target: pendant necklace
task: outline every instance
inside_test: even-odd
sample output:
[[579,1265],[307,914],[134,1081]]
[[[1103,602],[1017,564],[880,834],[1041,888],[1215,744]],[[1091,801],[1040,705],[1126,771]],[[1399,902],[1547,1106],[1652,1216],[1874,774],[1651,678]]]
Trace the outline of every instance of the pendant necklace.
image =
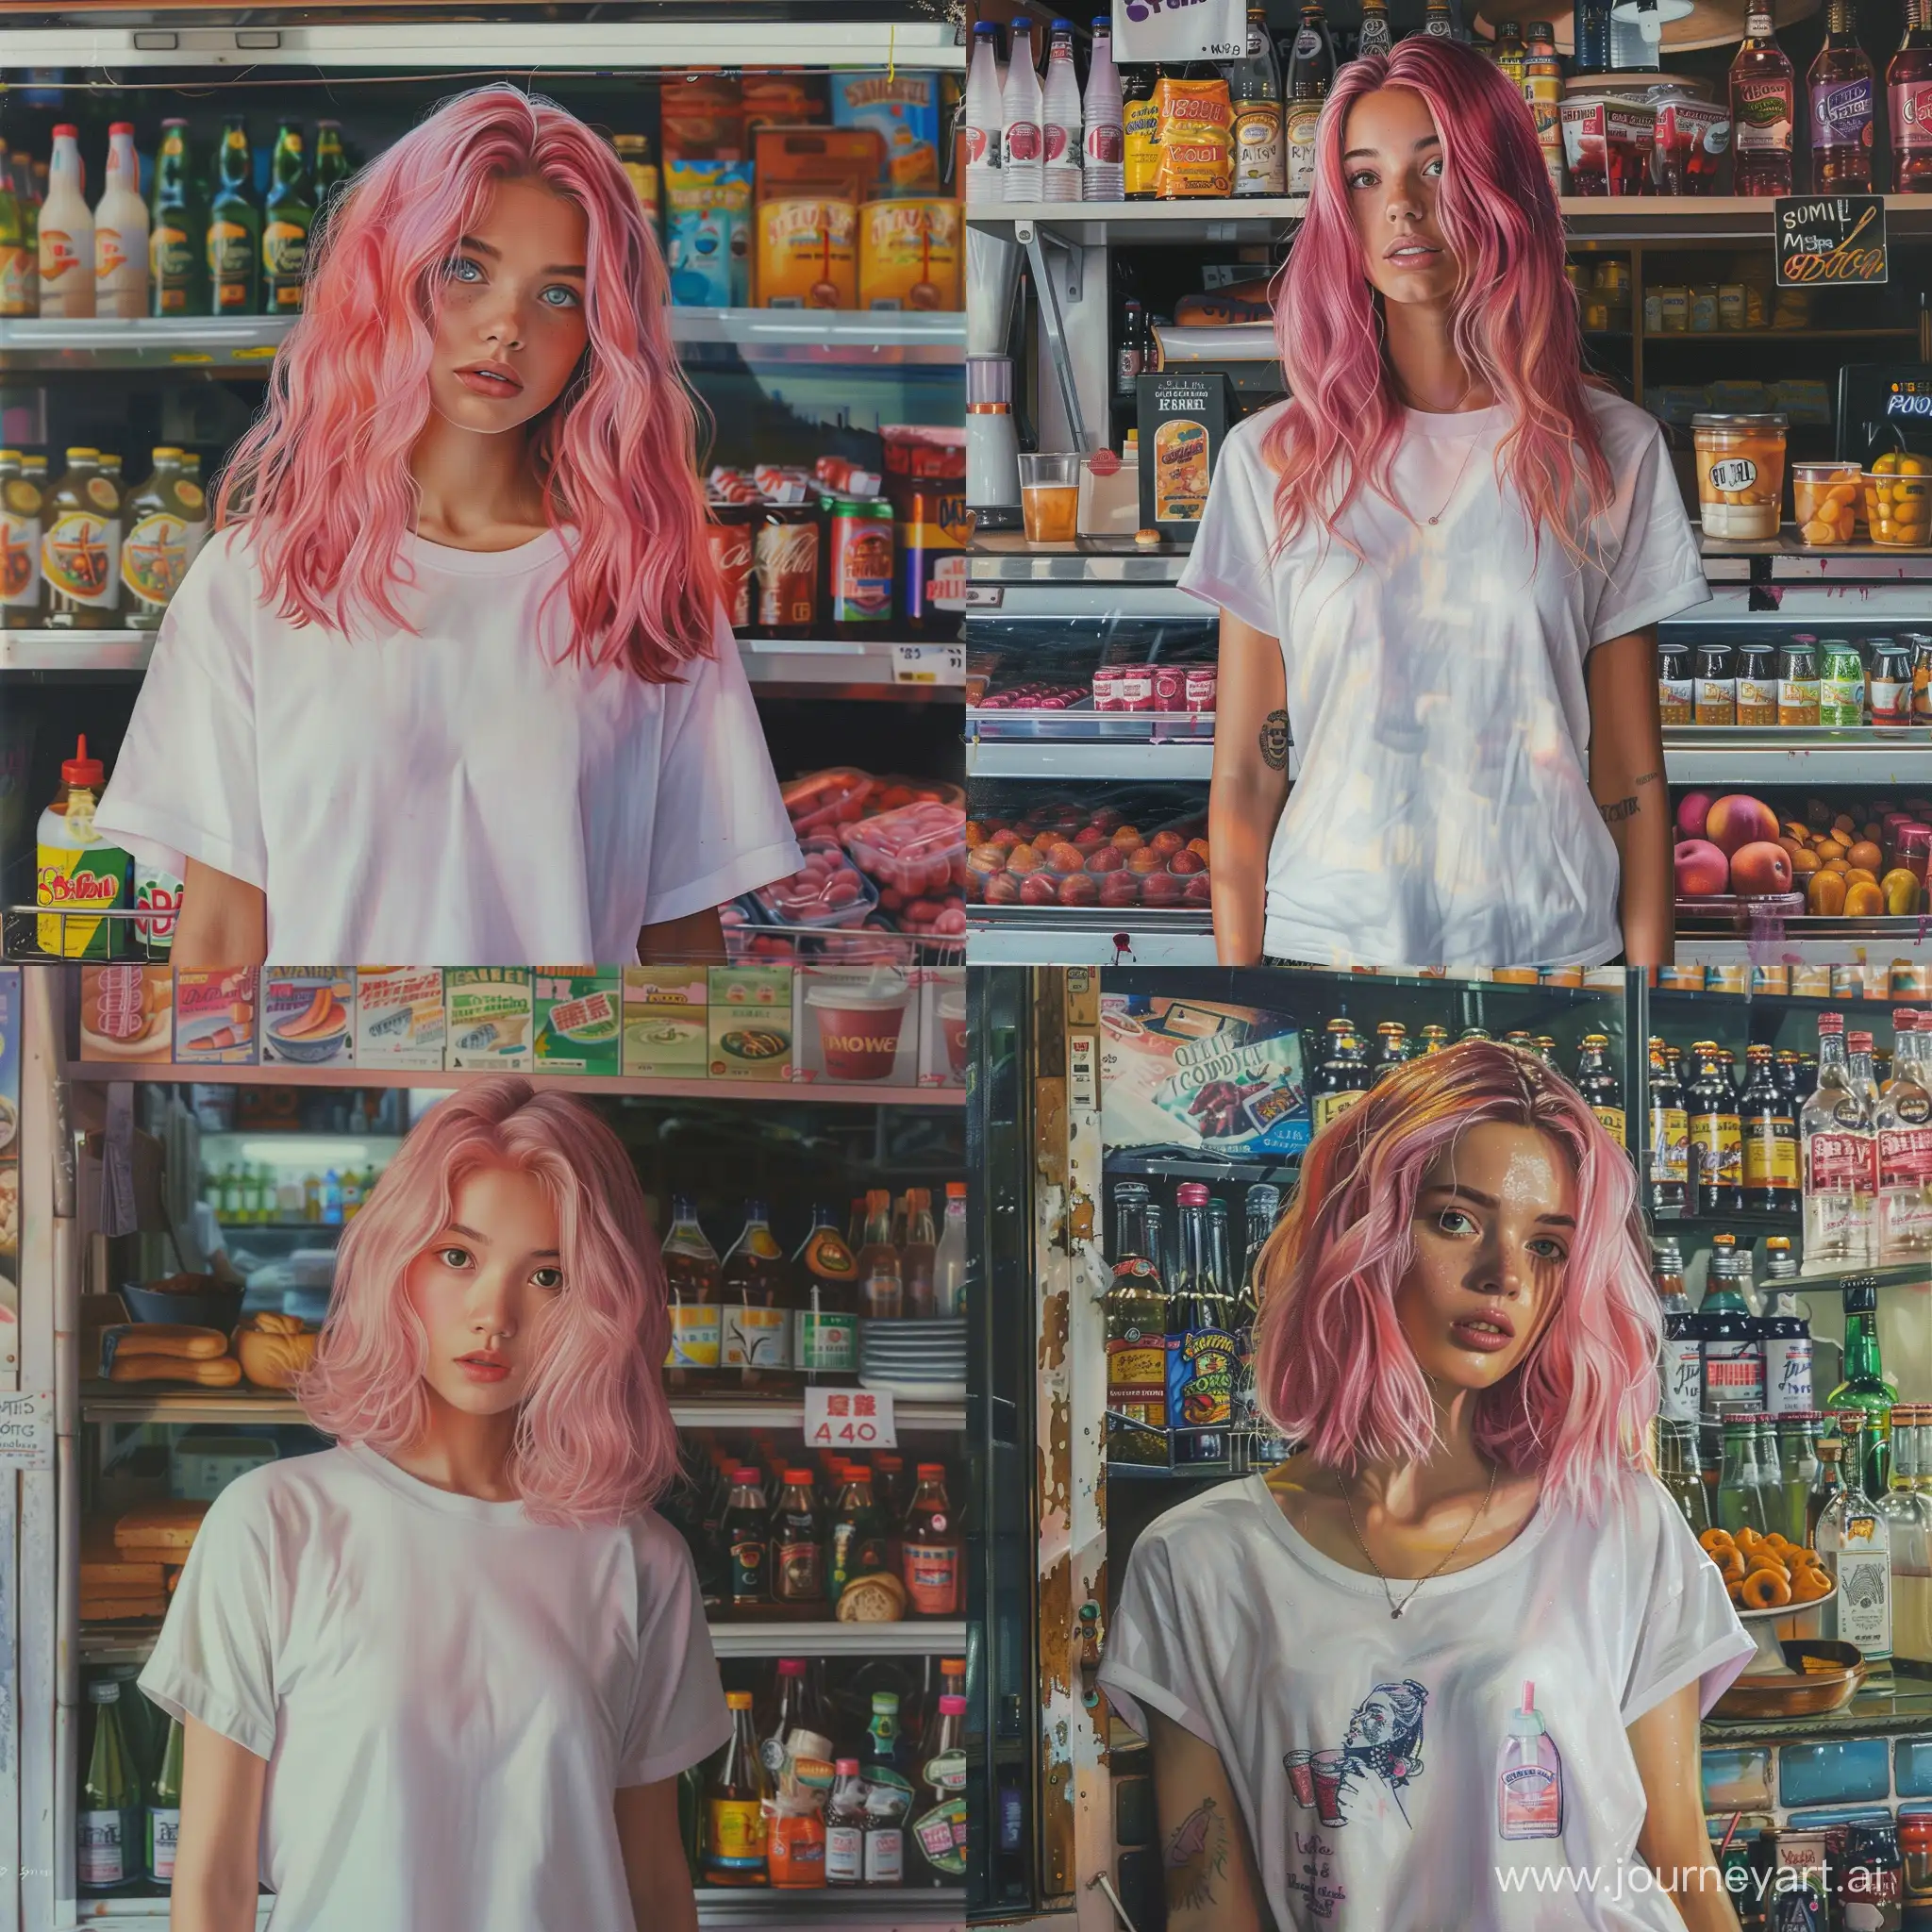
[[1429,527],[1439,525],[1441,517],[1452,505],[1459,489],[1480,435],[1470,439],[1448,493],[1438,511],[1423,520]]
[[1365,1558],[1380,1581],[1389,1605],[1391,1620],[1399,1620],[1425,1584],[1441,1574],[1457,1554],[1488,1509],[1493,1497],[1498,1465],[1492,1461],[1483,1502],[1448,1553],[1415,1586],[1400,1602],[1396,1600],[1389,1579],[1370,1551],[1356,1519],[1346,1482],[1339,1479],[1339,1485],[1353,1534]]

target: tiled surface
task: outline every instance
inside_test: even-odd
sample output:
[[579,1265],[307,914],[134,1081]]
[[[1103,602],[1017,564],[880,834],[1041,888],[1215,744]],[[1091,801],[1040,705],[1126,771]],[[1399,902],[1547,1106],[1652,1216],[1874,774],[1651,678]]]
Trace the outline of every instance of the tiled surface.
[[1787,1808],[1804,1806],[1840,1806],[1890,1799],[1891,1789],[1890,1742],[1880,1736],[1858,1739],[1836,1739],[1811,1743],[1785,1743],[1779,1747],[1778,1802]]
[[1738,1751],[1705,1750],[1702,1759],[1704,1804],[1707,1811],[1756,1810],[1770,1809],[1776,1802],[1773,1783],[1772,1746],[1767,1745]]
[[1901,1798],[1920,1798],[1932,1796],[1932,1735],[1899,1739],[1894,1745],[1894,1771],[1895,1790]]

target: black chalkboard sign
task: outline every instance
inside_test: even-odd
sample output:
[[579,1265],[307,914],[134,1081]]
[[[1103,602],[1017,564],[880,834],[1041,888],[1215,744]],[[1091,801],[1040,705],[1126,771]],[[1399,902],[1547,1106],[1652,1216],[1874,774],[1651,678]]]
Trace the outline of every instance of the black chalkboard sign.
[[1808,288],[1830,285],[1880,285],[1887,282],[1889,270],[1884,196],[1867,194],[1823,195],[1776,198],[1774,203],[1774,240],[1777,286]]

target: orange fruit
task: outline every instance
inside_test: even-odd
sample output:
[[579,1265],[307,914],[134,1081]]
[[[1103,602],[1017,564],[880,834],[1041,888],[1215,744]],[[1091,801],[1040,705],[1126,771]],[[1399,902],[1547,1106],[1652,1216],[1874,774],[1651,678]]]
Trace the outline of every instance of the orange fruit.
[[1781,839],[1788,838],[1802,845],[1807,845],[1811,843],[1815,836],[1811,827],[1798,821],[1785,821],[1781,827]]
[[1878,884],[1884,896],[1888,912],[1896,917],[1908,917],[1919,911],[1922,889],[1916,874],[1907,868],[1897,867],[1886,873]]
[[1830,828],[1834,835],[1842,834],[1847,835],[1846,842],[1849,842],[1849,836],[1856,832],[1856,822],[1849,814],[1840,813],[1833,818]]
[[1851,844],[1846,856],[1854,868],[1868,871],[1875,877],[1884,858],[1880,846],[1869,839],[1861,838]]
[[1783,845],[1790,857],[1794,875],[1805,875],[1813,874],[1820,869],[1820,861],[1816,854],[1807,848],[1793,845],[1790,841],[1780,840],[1779,843]]
[[1807,909],[1812,916],[1838,917],[1843,912],[1847,892],[1846,881],[1841,874],[1829,868],[1811,873],[1806,886]]
[[1849,918],[1877,917],[1883,914],[1886,908],[1885,897],[1875,881],[1860,880],[1849,885],[1845,895],[1844,915]]

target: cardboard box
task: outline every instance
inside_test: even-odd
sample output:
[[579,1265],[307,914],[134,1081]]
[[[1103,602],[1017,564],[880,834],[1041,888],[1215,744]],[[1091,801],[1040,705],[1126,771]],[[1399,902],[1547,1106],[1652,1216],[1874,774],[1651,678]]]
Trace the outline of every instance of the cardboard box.
[[174,979],[169,965],[113,964],[82,967],[79,1024],[81,1060],[167,1063],[173,1056]]
[[1191,541],[1196,534],[1228,423],[1227,381],[1220,372],[1167,372],[1137,377],[1141,526],[1157,528],[1168,541]]
[[786,1083],[792,1077],[793,1038],[793,968],[789,964],[708,968],[708,1032],[709,1052],[708,1073],[712,1079]]
[[1234,1158],[1299,1152],[1307,1145],[1312,1130],[1299,1028],[1291,1016],[1257,1008],[1161,995],[1102,993],[1100,1066],[1104,1139],[1113,1148],[1159,1147]]
[[357,969],[357,1063],[367,1068],[431,1071],[444,1068],[447,1033],[442,969],[436,967],[364,966]]
[[257,1062],[257,1014],[258,1003],[259,968],[176,969],[175,972],[175,1061],[183,1065],[251,1065]]
[[914,968],[871,965],[833,966],[809,965],[796,968],[795,1076],[799,1081],[910,1087],[917,1085],[920,1051],[922,989]]
[[473,967],[448,969],[444,975],[446,1025],[445,1066],[447,1070],[532,1071],[534,1064],[532,1031],[534,1015],[531,977],[527,968]]
[[622,978],[618,972],[600,973],[591,967],[539,967],[533,969],[534,1027],[534,1058],[538,1071],[618,1075],[622,1066]]
[[356,981],[352,966],[290,967],[272,965],[263,968],[259,1056],[261,1062],[308,1066],[354,1064],[356,1043]]
[[709,1052],[708,1028],[708,977],[706,968],[667,968],[639,966],[623,969],[623,1074],[635,1077],[706,1079]]
[[921,1039],[919,1083],[924,1086],[963,1086],[969,1053],[966,969],[962,966],[929,966],[922,970]]

